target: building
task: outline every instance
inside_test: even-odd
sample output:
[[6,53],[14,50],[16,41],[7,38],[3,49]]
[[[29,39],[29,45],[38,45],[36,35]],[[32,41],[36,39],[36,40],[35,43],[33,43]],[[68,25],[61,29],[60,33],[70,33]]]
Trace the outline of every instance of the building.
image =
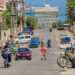
[[58,7],[50,7],[49,5],[45,5],[42,7],[36,7],[35,10],[35,16],[37,20],[38,26],[39,27],[45,28],[46,27],[50,27],[52,24],[53,23],[58,21],[59,19],[59,12]]
[[29,7],[27,7],[26,10],[26,19],[27,17],[31,17],[31,16],[35,18],[35,14],[34,7],[31,8],[31,11]]
[[0,0],[0,16],[3,12],[4,11],[6,10],[6,6],[7,0]]

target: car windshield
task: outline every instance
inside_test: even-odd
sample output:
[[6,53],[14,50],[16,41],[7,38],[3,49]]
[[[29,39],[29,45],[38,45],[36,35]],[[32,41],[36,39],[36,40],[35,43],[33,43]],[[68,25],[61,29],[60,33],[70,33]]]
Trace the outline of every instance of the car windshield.
[[29,49],[27,48],[20,48],[19,47],[18,52],[29,52]]
[[25,36],[25,38],[30,38],[30,36]]
[[24,39],[24,37],[20,37],[20,39]]
[[33,43],[36,43],[36,41],[34,40],[30,41]]
[[33,38],[30,40],[38,40],[38,38]]

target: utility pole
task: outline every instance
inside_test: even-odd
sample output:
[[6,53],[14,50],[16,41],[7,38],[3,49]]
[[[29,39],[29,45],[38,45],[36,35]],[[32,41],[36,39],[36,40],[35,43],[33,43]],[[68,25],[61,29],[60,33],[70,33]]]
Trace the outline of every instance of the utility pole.
[[32,11],[31,4],[31,0],[30,1],[30,11],[31,17],[30,15],[31,21],[31,27],[32,25]]
[[17,20],[17,17],[15,13],[15,9],[16,1],[12,0],[11,3],[11,15],[10,13],[11,19],[11,34],[15,34],[14,33],[16,34]]
[[23,28],[27,27],[26,26],[26,22],[25,15],[25,9],[26,11],[25,6],[25,0],[22,0],[22,4],[23,10],[22,16],[23,20]]

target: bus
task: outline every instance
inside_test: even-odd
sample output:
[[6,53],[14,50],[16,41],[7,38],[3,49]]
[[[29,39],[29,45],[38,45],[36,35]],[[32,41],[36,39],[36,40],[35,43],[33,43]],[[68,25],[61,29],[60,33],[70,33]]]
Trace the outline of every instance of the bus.
[[57,29],[59,30],[63,30],[64,29],[64,25],[57,25]]
[[60,30],[68,29],[69,25],[70,24],[64,24],[62,25],[57,25],[57,29]]

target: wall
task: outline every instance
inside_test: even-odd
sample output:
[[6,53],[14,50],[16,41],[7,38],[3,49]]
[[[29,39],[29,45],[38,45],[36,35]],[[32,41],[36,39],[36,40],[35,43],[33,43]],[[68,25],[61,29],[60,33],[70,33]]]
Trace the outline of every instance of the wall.
[[1,30],[1,41],[3,45],[4,45],[6,41],[10,39],[10,30]]

